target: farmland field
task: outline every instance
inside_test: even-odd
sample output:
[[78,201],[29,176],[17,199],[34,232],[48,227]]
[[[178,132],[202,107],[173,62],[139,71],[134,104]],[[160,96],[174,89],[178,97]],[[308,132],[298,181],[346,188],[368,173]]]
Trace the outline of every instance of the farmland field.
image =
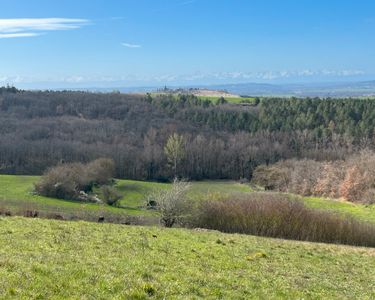
[[[149,182],[130,180],[117,180],[115,187],[121,193],[122,197],[119,203],[122,208],[111,207],[106,205],[100,205],[96,204],[62,200],[44,197],[33,194],[33,184],[41,177],[37,176],[24,176],[0,175],[0,207],[10,209],[14,211],[20,208],[29,208],[45,211],[68,213],[73,213],[91,211],[95,213],[107,212],[115,214],[138,216],[146,215],[147,216],[156,214],[144,208],[147,196],[158,190],[171,188],[169,183],[163,183]],[[355,217],[363,221],[375,222],[375,205],[370,205],[354,204],[350,202],[314,197],[301,198],[307,206],[312,208],[332,211]],[[240,193],[244,194],[253,192],[250,186],[233,181],[202,181],[192,183],[189,196],[194,199],[200,199],[210,193],[225,195]]]
[[[107,205],[102,205],[57,199],[49,198],[37,195],[33,193],[33,184],[39,180],[40,176],[24,176],[0,175],[0,207],[6,208],[16,212],[19,209],[31,209],[52,212],[75,214],[78,212],[90,211],[94,213],[106,212],[115,214],[139,216],[140,215],[153,215],[155,214],[144,208],[147,196],[158,190],[170,188],[170,184],[129,180],[117,180],[115,186],[122,196],[122,199],[118,202],[122,208],[111,207]],[[198,198],[208,193],[215,192],[220,192],[225,194],[239,192],[237,193],[250,192],[251,188],[233,181],[205,181],[193,183],[190,193],[191,198]]]
[[[108,206],[104,206],[91,203],[84,203],[72,201],[56,199],[41,196],[33,194],[33,184],[39,180],[40,176],[22,176],[0,175],[0,206],[6,207],[7,209],[16,210],[21,207],[57,212],[73,212],[77,213],[77,211],[100,211],[104,210],[116,213],[122,211],[118,209]],[[123,211],[129,214],[137,214],[140,213],[136,210],[128,209]]]
[[[236,96],[238,97],[230,96],[224,96],[223,98],[230,103],[235,104],[241,104],[239,103],[248,104],[252,104],[254,103],[256,98],[254,97],[246,97]],[[196,97],[199,99],[203,100],[207,100],[213,103],[215,103],[221,98],[218,96],[213,96],[197,95]],[[151,93],[151,95],[156,96],[160,96],[165,94],[162,93]],[[178,94],[173,95],[176,99],[178,98]]]
[[[241,103],[247,103],[251,104],[254,103],[255,99],[254,97],[224,97],[224,99],[230,103],[238,104]],[[217,101],[218,101],[219,97],[207,96],[198,96],[198,98],[204,100],[208,100],[214,103]]]
[[249,236],[224,234],[212,231],[197,231],[182,229],[166,229],[154,227],[130,226],[81,222],[66,222],[15,217],[13,218],[0,218],[0,292],[3,298],[32,299],[61,299],[65,298],[78,299],[148,299],[191,299],[195,298],[216,299],[277,299],[281,298],[296,299],[333,299],[373,299],[375,295],[375,253],[373,249],[279,240]]

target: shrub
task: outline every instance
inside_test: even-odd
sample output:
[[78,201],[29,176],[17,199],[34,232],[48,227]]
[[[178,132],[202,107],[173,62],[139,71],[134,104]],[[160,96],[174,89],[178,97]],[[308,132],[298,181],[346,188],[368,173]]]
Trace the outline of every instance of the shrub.
[[81,196],[82,192],[86,193],[91,192],[94,185],[102,185],[110,182],[114,172],[114,164],[112,160],[106,159],[98,159],[86,165],[79,163],[73,163],[63,164],[50,169],[44,174],[39,182],[35,184],[35,191],[40,195],[62,199],[81,200]]
[[122,196],[115,188],[111,186],[106,185],[101,187],[101,191],[103,199],[102,200],[107,204],[111,206],[115,206],[122,197]]
[[285,195],[279,195],[264,193],[255,193],[247,196],[238,196],[221,200],[209,200],[203,201],[200,207],[200,212],[195,224],[198,227],[217,230],[230,233],[239,233],[279,238],[319,242],[337,243],[361,246],[375,246],[375,225],[361,222],[349,217],[344,218],[342,215],[308,208],[300,201],[296,199],[291,199]]
[[349,168],[346,173],[345,178],[341,184],[340,187],[340,194],[343,198],[348,199],[352,201],[359,201],[363,198],[366,188],[365,184],[366,182],[358,167],[354,166],[350,168]]
[[262,165],[257,167],[253,175],[253,183],[265,187],[266,190],[276,190],[283,191],[287,189],[288,183],[288,177],[285,169],[279,166],[280,165],[276,165],[270,166]]
[[48,197],[52,197],[62,199],[74,199],[78,197],[79,191],[83,190],[87,190],[87,182],[85,178],[85,174],[84,165],[79,163],[74,163],[70,164],[66,164],[62,165],[52,168],[43,176],[39,182],[35,184],[35,191],[39,194]]
[[[328,163],[323,163],[321,167],[321,171],[318,179],[313,189],[313,194],[319,196],[334,198],[338,198],[340,195],[339,190],[340,192],[340,183],[342,180],[343,175],[342,172],[342,163],[334,163],[330,162]],[[307,176],[310,170],[305,170]]]
[[321,196],[333,198],[341,198],[354,202],[363,202],[370,203],[374,201],[371,190],[375,190],[375,153],[368,151],[363,151],[342,161],[321,162],[312,160],[285,160],[269,166],[262,165],[256,168],[252,181],[254,183],[264,187],[267,190],[275,190],[285,192],[289,192],[307,196],[310,195]]
[[187,193],[190,188],[190,184],[188,182],[182,181],[175,179],[170,190],[161,190],[156,192],[148,199],[148,203],[150,203],[150,200],[156,202],[156,208],[160,213],[160,220],[162,224],[166,227],[171,227],[177,223],[182,222],[183,220],[189,212],[189,205],[187,199]]
[[95,184],[100,185],[102,185],[110,183],[110,180],[114,177],[115,171],[115,165],[113,159],[101,158],[95,160],[91,162],[86,165],[86,173],[87,179]]
[[375,203],[375,190],[374,188],[370,188],[372,189],[367,190],[364,195],[363,197],[363,201],[367,204],[370,205],[374,205]]

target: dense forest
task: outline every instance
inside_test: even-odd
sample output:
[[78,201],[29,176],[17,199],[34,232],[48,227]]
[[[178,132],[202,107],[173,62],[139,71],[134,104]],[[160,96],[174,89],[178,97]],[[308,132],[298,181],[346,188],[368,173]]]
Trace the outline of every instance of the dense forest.
[[[100,93],[61,91],[23,91],[8,87],[0,88],[0,172],[8,174],[40,174],[51,166],[65,162],[88,162],[101,157],[112,158],[116,163],[116,177],[149,180],[167,180],[176,175],[191,179],[227,179],[251,178],[254,169],[261,164],[270,164],[284,159],[305,158],[321,161],[328,160],[342,160],[358,150],[375,148],[374,126],[375,120],[375,101],[368,99],[334,99],[260,98],[253,103],[231,104],[221,100],[216,103],[206,100],[201,100],[192,95],[131,95],[116,93]],[[180,139],[181,154],[174,167],[165,148],[170,138],[177,133]]]

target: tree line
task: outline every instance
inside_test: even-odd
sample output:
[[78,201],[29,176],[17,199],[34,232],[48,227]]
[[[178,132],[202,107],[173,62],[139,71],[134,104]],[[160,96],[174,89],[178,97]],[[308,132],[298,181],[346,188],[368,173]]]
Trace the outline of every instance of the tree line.
[[[213,102],[200,99],[192,95],[129,95],[117,93],[100,93],[61,91],[22,91],[8,87],[0,90],[0,172],[8,174],[41,174],[50,167],[62,163],[78,162],[85,163],[103,157],[114,159],[116,168],[115,177],[165,181],[177,176],[194,180],[205,179],[228,179],[251,178],[256,167],[262,164],[271,164],[284,159],[305,158],[321,161],[343,159],[355,152],[365,148],[374,149],[375,102],[371,100],[345,99],[302,99],[262,98],[250,105],[229,104],[224,101]],[[180,149],[174,148],[176,140]]]

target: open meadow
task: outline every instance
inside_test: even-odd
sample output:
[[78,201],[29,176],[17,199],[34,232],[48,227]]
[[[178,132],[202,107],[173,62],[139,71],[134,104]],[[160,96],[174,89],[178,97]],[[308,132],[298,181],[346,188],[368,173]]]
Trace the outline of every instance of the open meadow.
[[0,293],[4,298],[31,299],[192,299],[200,298],[209,299],[333,299],[373,299],[375,295],[375,253],[373,249],[281,240],[234,234],[224,234],[214,231],[201,231],[134,226],[34,219],[16,217],[12,218],[0,218]]
[[[33,192],[34,184],[41,178],[38,176],[26,176],[0,175],[0,208],[10,210],[15,213],[26,210],[38,210],[52,213],[71,214],[79,216],[89,212],[99,215],[107,212],[111,214],[118,214],[126,216],[147,216],[154,217],[157,213],[146,209],[146,201],[148,196],[159,190],[169,190],[172,184],[129,180],[116,180],[115,188],[122,195],[118,207],[58,199],[49,198],[37,195]],[[346,201],[314,197],[300,197],[306,206],[316,209],[341,213],[343,215],[348,215],[363,221],[375,222],[375,205],[356,204]],[[198,200],[206,197],[211,194],[225,196],[253,193],[253,189],[248,184],[244,184],[234,181],[218,181],[200,181],[192,183],[188,196],[194,200]]]

